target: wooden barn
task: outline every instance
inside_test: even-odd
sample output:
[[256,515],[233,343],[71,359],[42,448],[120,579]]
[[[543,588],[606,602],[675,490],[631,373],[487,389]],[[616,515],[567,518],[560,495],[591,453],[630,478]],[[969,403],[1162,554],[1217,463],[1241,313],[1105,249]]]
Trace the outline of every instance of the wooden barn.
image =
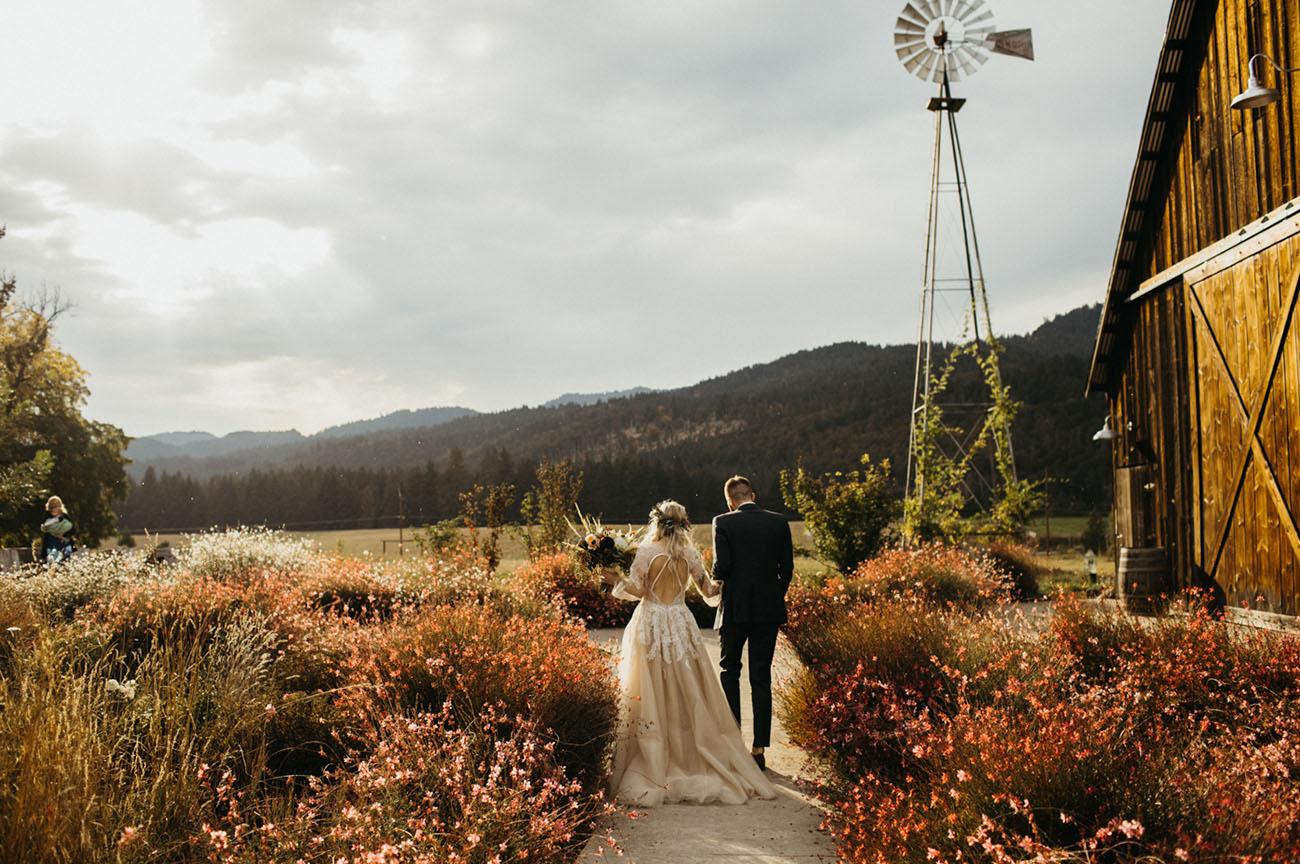
[[[1300,79],[1274,69],[1300,65],[1300,4],[1293,0],[1174,0],[1145,118],[1118,241],[1087,389],[1108,394],[1113,455],[1117,547],[1166,551],[1168,589],[1195,586],[1217,591],[1230,609],[1295,617],[1300,609],[1300,314]],[[1271,93],[1260,93],[1262,107],[1231,107],[1248,85],[1248,62]]]

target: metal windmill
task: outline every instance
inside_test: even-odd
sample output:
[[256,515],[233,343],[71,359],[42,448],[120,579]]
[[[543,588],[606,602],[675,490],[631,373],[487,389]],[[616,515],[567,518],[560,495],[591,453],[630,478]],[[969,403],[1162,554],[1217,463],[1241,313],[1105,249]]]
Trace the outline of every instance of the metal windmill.
[[[970,466],[962,480],[966,499],[981,505],[993,498],[997,485],[1015,472],[1009,425],[995,420],[991,387],[1001,387],[982,266],[956,117],[966,100],[952,97],[951,84],[976,72],[993,52],[1033,60],[1031,30],[995,31],[992,12],[983,0],[910,0],[897,20],[893,39],[897,54],[906,69],[926,81],[938,84],[938,93],[926,106],[935,116],[929,207],[906,484],[907,497],[923,506],[927,492],[927,471],[938,447],[955,463],[964,459]],[[982,365],[987,386],[980,392],[951,393],[941,372],[956,346],[969,348]],[[988,465],[976,464],[973,449],[988,447]]]

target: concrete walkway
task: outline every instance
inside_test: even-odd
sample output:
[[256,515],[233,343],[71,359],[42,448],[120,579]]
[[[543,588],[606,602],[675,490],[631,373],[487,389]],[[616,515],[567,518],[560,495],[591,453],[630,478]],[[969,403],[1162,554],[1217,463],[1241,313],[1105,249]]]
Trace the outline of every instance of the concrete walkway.
[[[670,805],[638,811],[634,820],[621,813],[613,817],[607,826],[624,849],[624,860],[640,864],[697,864],[716,861],[764,864],[806,864],[810,862],[835,862],[833,843],[818,828],[822,815],[817,803],[797,786],[800,772],[804,770],[805,755],[794,747],[774,716],[772,746],[767,749],[768,778],[777,786],[778,796],[774,801],[753,800],[743,806]],[[774,665],[774,677],[778,683],[798,663],[781,644]],[[580,859],[585,864],[615,858],[597,836]],[[743,736],[746,745],[752,740],[748,681],[742,674]],[[612,651],[617,649],[623,630],[591,630],[593,640]],[[720,656],[717,631],[704,630],[705,645],[716,668]]]

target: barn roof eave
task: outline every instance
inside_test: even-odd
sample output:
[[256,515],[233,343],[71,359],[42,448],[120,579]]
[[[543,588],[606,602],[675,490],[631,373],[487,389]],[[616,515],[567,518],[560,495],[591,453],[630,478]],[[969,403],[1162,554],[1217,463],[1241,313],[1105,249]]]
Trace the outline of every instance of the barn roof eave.
[[1159,216],[1153,200],[1157,198],[1156,175],[1178,137],[1171,133],[1180,128],[1181,117],[1175,116],[1178,103],[1176,92],[1185,82],[1187,70],[1198,63],[1205,46],[1191,44],[1190,37],[1199,12],[1213,12],[1219,0],[1173,0],[1139,141],[1139,148],[1130,182],[1097,335],[1085,394],[1108,390],[1113,376],[1121,325],[1118,307],[1136,287],[1138,258],[1144,240],[1148,238]]

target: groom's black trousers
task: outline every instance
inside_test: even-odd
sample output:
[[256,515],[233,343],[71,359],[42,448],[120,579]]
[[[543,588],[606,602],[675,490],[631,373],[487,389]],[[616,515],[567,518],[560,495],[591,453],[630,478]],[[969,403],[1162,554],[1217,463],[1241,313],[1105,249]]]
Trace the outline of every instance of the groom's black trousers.
[[739,726],[741,719],[741,699],[740,676],[742,668],[742,652],[747,641],[749,645],[749,679],[751,687],[754,738],[753,747],[770,747],[772,705],[771,668],[780,624],[774,623],[738,623],[725,625],[720,628],[721,668],[720,680],[730,708]]

